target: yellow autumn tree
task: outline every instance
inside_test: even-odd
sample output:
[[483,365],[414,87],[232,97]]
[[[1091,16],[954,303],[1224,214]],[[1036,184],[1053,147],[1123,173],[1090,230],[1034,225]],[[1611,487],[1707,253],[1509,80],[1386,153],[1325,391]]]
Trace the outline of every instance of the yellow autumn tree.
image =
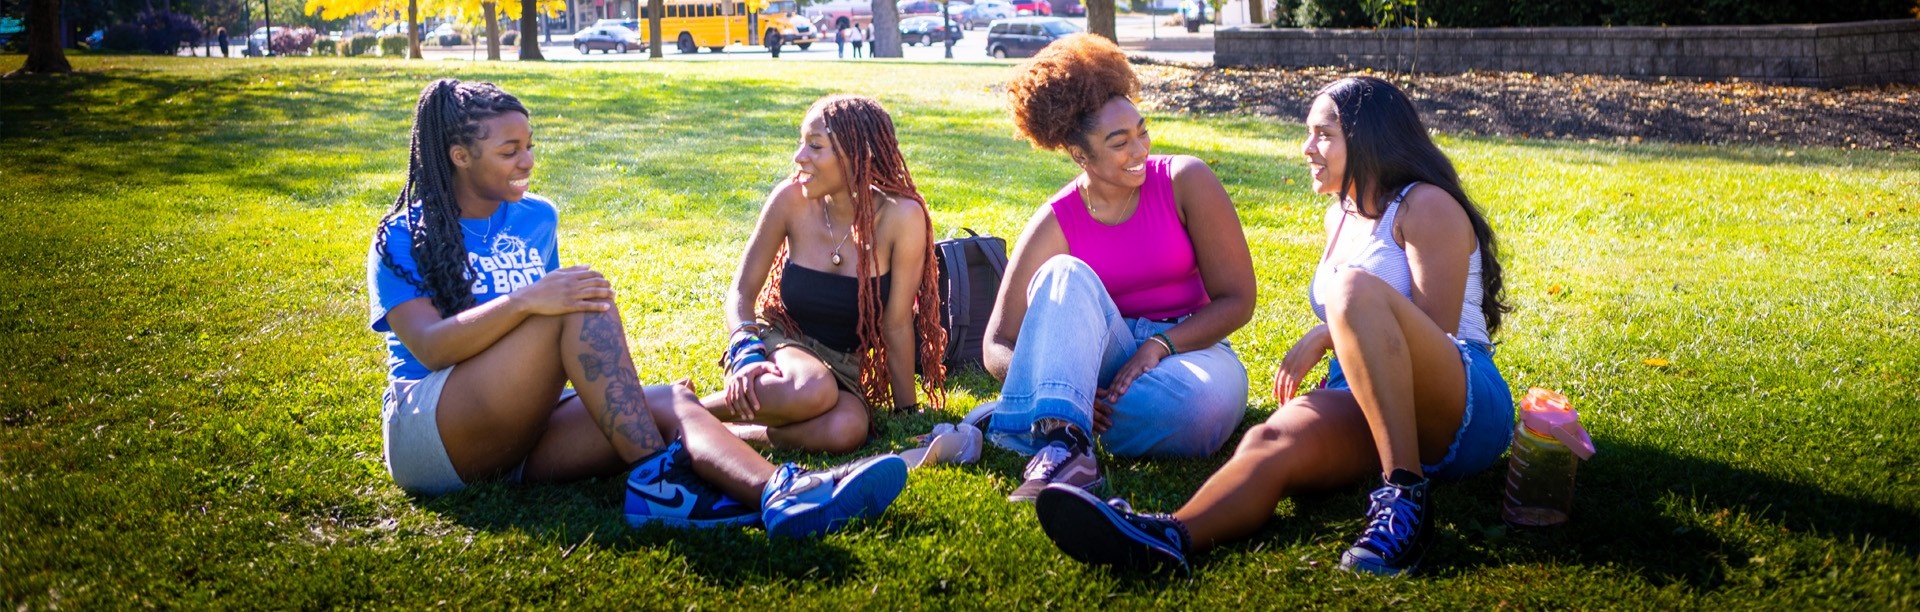
[[[529,35],[537,31],[537,23],[531,23],[531,15],[524,14],[521,0],[306,0],[305,13],[328,19],[335,19],[354,15],[374,13],[376,25],[382,25],[388,16],[404,12],[409,40],[410,58],[420,59],[421,15],[434,15],[446,17],[451,20],[477,26],[485,26],[488,48],[488,60],[499,60],[499,35],[497,14],[520,14],[522,21],[521,30]],[[536,0],[534,7],[536,13],[555,17],[566,8],[565,0]]]
[[[534,59],[527,50],[528,46],[538,44],[528,41],[527,37],[536,36],[538,29],[536,15],[556,16],[566,8],[565,0],[536,0],[533,12],[525,12],[522,0],[435,0],[445,16],[455,21],[485,28],[489,60],[500,60],[498,15],[519,15],[521,33],[522,59]],[[537,55],[539,49],[534,45],[531,55]]]

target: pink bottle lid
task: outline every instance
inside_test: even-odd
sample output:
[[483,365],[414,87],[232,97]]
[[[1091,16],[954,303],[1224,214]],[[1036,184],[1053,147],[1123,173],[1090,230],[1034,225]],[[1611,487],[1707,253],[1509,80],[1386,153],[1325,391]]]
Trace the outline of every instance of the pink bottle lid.
[[1596,451],[1589,435],[1578,422],[1578,412],[1572,409],[1562,394],[1542,388],[1535,387],[1529,389],[1527,396],[1521,403],[1521,420],[1524,427],[1536,434],[1553,438],[1570,449],[1582,460],[1590,459]]

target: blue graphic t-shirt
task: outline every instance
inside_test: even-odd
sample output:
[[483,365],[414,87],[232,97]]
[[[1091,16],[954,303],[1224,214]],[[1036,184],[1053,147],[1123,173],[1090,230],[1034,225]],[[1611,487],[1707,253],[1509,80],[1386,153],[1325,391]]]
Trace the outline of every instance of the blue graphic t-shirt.
[[[529,192],[521,201],[503,203],[488,219],[461,219],[475,305],[484,304],[533,283],[559,267],[556,236],[557,214],[554,204]],[[383,333],[389,350],[390,381],[411,381],[425,378],[430,373],[392,331],[386,318],[389,311],[402,303],[429,295],[385,266],[377,249],[371,243],[367,261],[371,329]],[[413,257],[413,248],[405,217],[395,219],[379,230],[387,232],[387,248],[395,264],[418,279],[420,274]],[[417,205],[409,212],[417,218],[420,212]]]

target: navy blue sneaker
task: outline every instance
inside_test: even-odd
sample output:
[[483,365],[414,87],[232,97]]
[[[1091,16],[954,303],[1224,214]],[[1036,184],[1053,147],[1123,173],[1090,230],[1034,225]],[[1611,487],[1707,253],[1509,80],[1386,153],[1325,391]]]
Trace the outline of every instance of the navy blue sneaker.
[[770,536],[795,538],[812,537],[835,531],[854,519],[869,518],[881,514],[904,489],[907,479],[907,464],[897,455],[885,454],[859,460],[821,471],[809,471],[792,464],[780,466],[766,485],[762,503],[762,519]]
[[1354,546],[1343,554],[1340,567],[1348,571],[1378,575],[1401,575],[1414,571],[1423,557],[1431,537],[1430,516],[1431,504],[1427,479],[1402,469],[1395,469],[1384,484],[1370,495],[1369,524]]
[[1149,571],[1171,567],[1186,568],[1190,537],[1183,523],[1169,515],[1138,514],[1123,500],[1115,499],[1104,502],[1081,488],[1054,483],[1041,490],[1035,500],[1035,509],[1042,529],[1063,552],[1076,560],[1090,565],[1113,566],[1134,570]]
[[639,461],[628,476],[624,512],[627,522],[634,527],[656,524],[682,528],[702,528],[736,526],[750,526],[759,522],[760,513],[727,496],[695,474],[692,469],[692,459],[681,440],[675,440],[669,447]]

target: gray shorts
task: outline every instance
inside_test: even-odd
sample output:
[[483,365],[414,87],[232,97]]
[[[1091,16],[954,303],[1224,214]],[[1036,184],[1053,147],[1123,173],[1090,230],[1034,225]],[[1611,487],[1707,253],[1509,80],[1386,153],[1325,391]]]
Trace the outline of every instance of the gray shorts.
[[[425,496],[437,496],[461,490],[466,486],[451,463],[438,428],[437,411],[439,399],[454,367],[447,367],[417,381],[391,381],[384,395],[382,417],[385,460],[390,474],[397,485],[410,494]],[[503,478],[509,482],[520,482],[525,465],[524,460]],[[577,394],[570,387],[563,390],[555,404],[563,403]]]

